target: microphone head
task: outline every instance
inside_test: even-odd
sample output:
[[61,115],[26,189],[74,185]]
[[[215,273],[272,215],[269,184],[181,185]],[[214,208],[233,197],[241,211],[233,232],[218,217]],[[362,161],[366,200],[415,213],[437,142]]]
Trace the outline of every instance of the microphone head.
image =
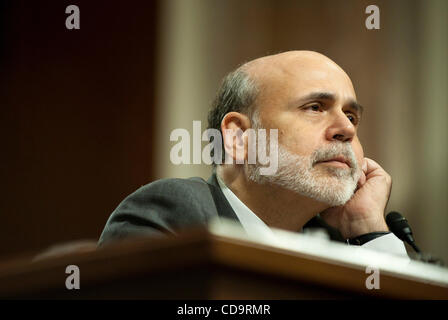
[[407,221],[400,213],[394,211],[389,213],[386,217],[386,223],[391,231],[400,239],[409,243],[409,241],[413,242],[412,231]]
[[386,217],[386,222],[389,227],[390,222],[391,223],[397,222],[402,220],[406,220],[400,213],[393,211],[392,212],[388,213]]

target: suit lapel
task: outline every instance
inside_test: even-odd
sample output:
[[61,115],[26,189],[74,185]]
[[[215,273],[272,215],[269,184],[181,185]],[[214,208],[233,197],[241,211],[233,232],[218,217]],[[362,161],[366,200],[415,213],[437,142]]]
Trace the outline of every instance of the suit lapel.
[[234,211],[225,197],[220,187],[215,173],[214,172],[207,182],[213,198],[218,214],[221,217],[238,221],[239,222],[238,218]]

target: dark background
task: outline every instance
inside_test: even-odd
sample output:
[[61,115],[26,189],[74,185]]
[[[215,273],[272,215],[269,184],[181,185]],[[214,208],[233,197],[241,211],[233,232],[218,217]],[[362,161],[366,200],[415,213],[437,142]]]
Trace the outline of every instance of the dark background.
[[0,47],[0,129],[1,149],[0,172],[0,220],[0,256],[39,249],[55,243],[78,239],[98,239],[108,216],[124,197],[152,178],[152,146],[154,102],[154,67],[157,5],[152,1],[141,1],[138,6],[131,6],[122,1],[75,1],[80,8],[81,30],[67,30],[65,9],[73,1],[2,1],[0,11],[1,30]]

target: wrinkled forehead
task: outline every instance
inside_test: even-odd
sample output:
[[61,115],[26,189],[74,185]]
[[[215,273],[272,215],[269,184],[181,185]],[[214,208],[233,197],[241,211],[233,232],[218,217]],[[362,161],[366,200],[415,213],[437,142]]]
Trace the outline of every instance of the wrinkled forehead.
[[258,102],[268,102],[283,101],[289,99],[296,99],[314,92],[326,92],[332,94],[341,100],[356,100],[355,92],[351,81],[347,74],[335,63],[325,56],[318,54],[290,54],[284,55],[270,56],[255,60],[244,66],[244,69],[255,82],[259,88]]

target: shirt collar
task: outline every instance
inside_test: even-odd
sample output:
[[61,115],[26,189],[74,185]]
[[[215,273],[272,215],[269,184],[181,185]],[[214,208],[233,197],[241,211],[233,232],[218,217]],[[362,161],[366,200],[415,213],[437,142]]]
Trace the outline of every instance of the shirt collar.
[[241,223],[247,234],[252,235],[259,237],[260,236],[273,237],[274,235],[271,229],[250,209],[232,192],[230,188],[228,188],[218,175],[216,175],[218,183],[225,197],[231,206]]

